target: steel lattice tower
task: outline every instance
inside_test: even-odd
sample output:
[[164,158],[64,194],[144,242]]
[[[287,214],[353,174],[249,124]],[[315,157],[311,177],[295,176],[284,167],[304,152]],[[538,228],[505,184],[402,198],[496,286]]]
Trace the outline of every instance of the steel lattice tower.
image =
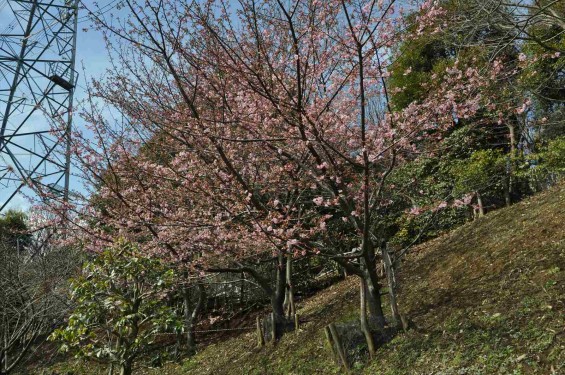
[[70,158],[70,138],[72,122],[73,95],[77,77],[75,70],[78,0],[0,0],[0,6],[7,5],[14,17],[7,30],[0,32],[0,213],[22,189],[40,190],[68,200]]

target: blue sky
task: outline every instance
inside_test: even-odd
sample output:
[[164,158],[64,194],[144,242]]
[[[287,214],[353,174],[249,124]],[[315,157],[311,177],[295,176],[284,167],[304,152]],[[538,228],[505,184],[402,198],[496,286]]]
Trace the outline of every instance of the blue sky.
[[[107,56],[103,39],[101,33],[90,26],[90,22],[87,20],[79,23],[77,39],[77,54],[76,69],[79,71],[81,84],[84,83],[84,78],[82,70],[83,64],[86,69],[87,76],[94,77],[98,76],[103,73],[103,72],[107,66]],[[93,0],[84,0],[83,3],[90,7],[92,7]],[[81,90],[77,90],[77,96],[80,97],[82,93]],[[83,10],[82,15],[87,14]],[[87,28],[87,31],[82,30]]]

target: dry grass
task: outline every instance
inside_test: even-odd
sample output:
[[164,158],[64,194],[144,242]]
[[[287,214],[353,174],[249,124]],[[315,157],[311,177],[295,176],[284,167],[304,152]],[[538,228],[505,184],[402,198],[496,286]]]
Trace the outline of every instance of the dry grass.
[[[370,363],[356,363],[354,373],[374,374],[565,374],[565,184],[507,209],[501,209],[414,249],[402,265],[400,273],[401,285],[400,298],[401,310],[415,322],[416,329],[398,336],[379,350],[376,359]],[[194,357],[179,364],[167,364],[163,368],[138,370],[140,374],[329,374],[341,372],[332,360],[322,329],[328,322],[354,319],[357,315],[357,280],[350,278],[323,291],[306,301],[301,302],[299,313],[307,321],[299,332],[287,334],[276,346],[257,349],[254,333],[248,333],[208,346]],[[74,374],[95,374],[95,369],[79,371],[74,366]]]

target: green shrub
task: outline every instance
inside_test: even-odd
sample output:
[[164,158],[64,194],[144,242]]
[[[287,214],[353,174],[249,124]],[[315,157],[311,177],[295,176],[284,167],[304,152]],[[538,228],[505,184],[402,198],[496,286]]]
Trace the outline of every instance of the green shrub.
[[85,265],[82,275],[72,280],[72,300],[76,304],[66,326],[56,330],[50,338],[61,342],[60,351],[72,351],[77,357],[96,358],[121,367],[121,375],[131,375],[133,362],[152,342],[158,332],[169,329],[180,330],[182,326],[173,309],[165,304],[163,300],[168,289],[176,278],[174,272],[159,261],[143,256],[137,247],[120,239],[114,246],[109,248]]

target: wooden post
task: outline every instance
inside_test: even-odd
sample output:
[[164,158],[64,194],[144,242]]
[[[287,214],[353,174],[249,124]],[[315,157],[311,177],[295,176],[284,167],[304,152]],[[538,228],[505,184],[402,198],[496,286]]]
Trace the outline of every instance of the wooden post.
[[334,346],[334,344],[331,332],[329,326],[325,326],[327,327],[324,327],[324,330],[326,338],[330,346],[333,356],[334,361],[339,364],[339,360],[338,355]]
[[295,331],[298,331],[299,329],[299,315],[295,313],[294,315],[294,319]]
[[329,326],[330,331],[332,335],[335,346],[341,360],[346,371],[347,372],[349,372],[349,365],[345,351],[340,338],[339,337],[336,327],[334,323],[331,323]]
[[410,329],[410,325],[409,321],[404,315],[400,314],[400,318],[402,326],[404,332],[406,332]]
[[476,192],[477,202],[479,210],[479,217],[483,217],[485,214],[484,206],[483,203],[482,198],[479,192],[477,190]]
[[263,347],[265,343],[264,338],[263,332],[261,324],[261,321],[259,316],[256,317],[257,337],[257,341],[258,347]]
[[284,304],[288,309],[287,313],[289,318],[293,316],[296,313],[294,299],[294,290],[292,282],[292,255],[287,253],[286,268],[286,284],[287,288],[285,296],[285,302]]
[[389,254],[386,245],[382,249],[382,253],[385,269],[389,291],[389,300],[392,312],[392,315],[395,325],[398,325],[399,321],[399,315],[398,306],[396,298],[396,283],[392,261]]

